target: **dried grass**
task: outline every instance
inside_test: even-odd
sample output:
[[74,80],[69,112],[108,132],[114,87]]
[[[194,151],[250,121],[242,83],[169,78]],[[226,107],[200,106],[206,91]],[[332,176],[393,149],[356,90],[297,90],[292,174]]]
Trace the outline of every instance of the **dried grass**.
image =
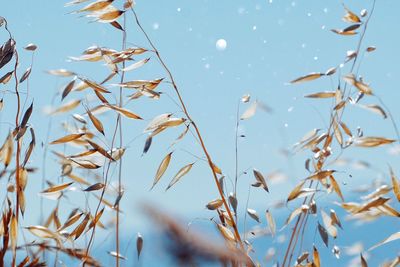
[[[255,266],[259,264],[257,259],[251,259],[253,249],[245,234],[240,234],[237,224],[249,217],[258,223],[264,219],[257,211],[246,206],[247,215],[243,218],[236,216],[238,203],[237,189],[239,176],[248,172],[239,173],[239,162],[238,131],[241,121],[251,119],[259,109],[270,112],[271,108],[257,100],[251,102],[249,94],[244,96],[238,101],[236,121],[235,166],[235,180],[231,187],[226,187],[222,170],[215,164],[203,139],[201,132],[189,111],[171,72],[157,48],[141,24],[132,0],[126,1],[121,9],[116,7],[119,1],[100,0],[77,7],[88,0],[78,0],[65,4],[93,21],[109,24],[121,33],[121,50],[94,46],[86,49],[80,56],[70,58],[74,61],[85,61],[100,65],[105,64],[110,72],[100,82],[66,69],[49,70],[49,74],[68,80],[61,93],[61,101],[49,115],[70,117],[69,123],[64,125],[65,135],[46,139],[61,167],[60,179],[56,182],[43,180],[41,197],[56,200],[57,205],[40,224],[21,228],[25,206],[28,175],[36,169],[29,167],[31,156],[36,144],[35,132],[29,122],[32,114],[36,111],[33,103],[25,110],[24,105],[29,99],[21,99],[20,87],[23,82],[27,84],[33,71],[32,65],[22,74],[18,73],[19,54],[5,19],[0,18],[0,23],[9,34],[9,38],[0,48],[0,70],[15,63],[13,68],[0,78],[1,84],[13,84],[16,106],[14,117],[15,124],[5,136],[0,151],[2,166],[0,178],[9,175],[6,200],[3,205],[0,233],[2,239],[0,266],[4,266],[7,252],[12,254],[12,266],[43,266],[49,264],[46,260],[46,253],[55,254],[55,267],[59,254],[65,254],[85,265],[92,266],[101,266],[101,261],[93,258],[91,252],[97,231],[104,229],[115,232],[115,250],[108,253],[115,258],[116,267],[127,257],[120,252],[120,201],[124,198],[122,163],[123,157],[128,145],[123,142],[122,116],[127,119],[124,123],[134,123],[143,117],[130,110],[138,98],[148,98],[159,101],[163,98],[163,91],[158,89],[160,84],[170,84],[183,115],[179,118],[168,112],[155,117],[143,131],[147,136],[142,154],[147,154],[159,133],[177,128],[183,130],[177,139],[172,141],[155,174],[151,189],[156,186],[173,160],[174,149],[189,131],[199,144],[210,170],[211,177],[218,192],[218,196],[205,205],[219,220],[213,222],[226,243],[218,245],[199,234],[189,233],[175,219],[153,207],[144,204],[145,213],[161,228],[166,232],[170,242],[168,251],[183,265],[195,265],[199,260],[216,261],[225,266]],[[327,71],[310,73],[290,81],[293,85],[336,76],[339,81],[330,91],[315,92],[304,96],[313,100],[330,99],[332,103],[329,113],[329,125],[324,129],[314,129],[293,146],[293,153],[306,150],[308,157],[305,161],[305,168],[308,173],[283,199],[293,207],[282,228],[278,230],[272,211],[268,208],[265,214],[269,234],[275,238],[278,231],[285,231],[289,234],[287,249],[279,255],[281,266],[291,266],[295,257],[297,266],[322,266],[318,247],[311,244],[303,244],[303,237],[307,231],[317,231],[326,247],[332,247],[334,255],[339,256],[340,248],[331,244],[328,240],[339,238],[343,222],[332,208],[329,212],[319,208],[318,196],[336,194],[340,202],[339,206],[349,213],[350,217],[357,220],[376,220],[383,216],[400,217],[396,208],[400,199],[400,185],[394,170],[389,166],[388,183],[380,186],[372,193],[365,195],[360,203],[346,202],[337,175],[341,170],[329,169],[330,163],[339,160],[341,155],[353,147],[358,147],[370,149],[399,141],[399,135],[392,115],[368,83],[358,77],[359,67],[355,68],[365,53],[372,53],[377,48],[370,46],[364,49],[364,38],[376,4],[374,0],[369,14],[363,10],[359,16],[346,7],[343,20],[351,26],[331,30],[342,38],[359,38],[356,49],[346,55],[346,59]],[[390,118],[397,135],[395,139],[377,136],[365,136],[360,128],[355,135],[343,120],[348,105],[354,105],[380,115],[383,119]],[[145,68],[151,57],[156,57],[167,75],[168,83],[163,78],[129,80],[130,73],[139,68]],[[94,196],[97,200],[76,208],[71,211],[61,210],[60,204],[65,201],[69,188],[74,185],[81,187],[84,197]],[[126,23],[134,23],[148,41],[142,47],[127,47]],[[250,186],[262,189],[266,194],[273,190],[268,184],[270,178],[257,169],[252,170],[255,180]],[[180,168],[169,184],[167,189],[177,185],[182,178],[188,176],[195,162],[189,162]],[[398,231],[373,246],[370,250],[400,238]],[[144,238],[138,233],[136,244],[138,258],[142,252]],[[27,231],[35,236],[36,241],[32,243],[20,238]],[[102,119],[101,113],[114,114],[115,120],[111,123]],[[337,70],[341,64],[349,67],[349,74],[342,76]],[[109,169],[118,165],[118,176],[114,182]],[[31,54],[38,48],[33,43],[23,48]],[[399,258],[394,255],[395,259],[384,266],[394,266],[399,263]],[[360,104],[366,97],[378,104]],[[367,259],[360,254],[361,266],[367,266]],[[332,158],[332,149],[340,150],[340,156]],[[88,102],[87,94],[94,94],[96,100]],[[112,227],[103,223],[111,217]],[[113,214],[103,214],[107,206]],[[42,159],[47,160],[47,146]],[[247,105],[245,110],[240,116],[240,110]],[[115,93],[114,87],[119,87],[119,93]],[[85,246],[79,240],[87,239]],[[1,99],[0,108],[6,104]]]

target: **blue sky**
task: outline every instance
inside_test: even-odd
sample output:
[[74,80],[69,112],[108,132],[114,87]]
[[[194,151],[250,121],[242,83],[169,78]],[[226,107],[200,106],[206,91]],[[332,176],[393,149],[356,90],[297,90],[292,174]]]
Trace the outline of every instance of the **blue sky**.
[[[341,1],[269,1],[247,0],[193,1],[173,0],[169,1],[137,0],[136,12],[173,73],[191,114],[199,126],[213,159],[230,180],[234,175],[235,116],[238,101],[242,95],[250,93],[252,100],[258,99],[273,109],[272,113],[259,112],[251,119],[241,122],[239,132],[247,136],[239,141],[239,169],[256,168],[266,174],[276,171],[284,172],[290,179],[283,185],[272,185],[269,196],[261,190],[252,189],[248,205],[262,212],[275,201],[285,197],[292,186],[307,175],[303,165],[308,153],[300,153],[288,159],[280,151],[289,148],[311,129],[325,127],[328,120],[329,101],[303,99],[304,94],[332,89],[335,80],[324,79],[299,85],[287,85],[288,81],[310,72],[324,71],[341,63],[349,50],[355,50],[358,38],[334,35],[329,29],[348,26],[340,19],[344,13]],[[45,70],[67,68],[99,80],[106,75],[106,67],[87,63],[67,62],[68,56],[76,56],[92,44],[120,49],[121,45],[121,34],[108,25],[97,23],[88,23],[88,19],[66,14],[74,9],[63,7],[64,1],[20,1],[4,3],[0,15],[6,18],[19,48],[31,42],[38,45],[31,77],[29,103],[33,98],[35,107],[32,123],[36,131],[39,144],[45,141],[49,118],[41,111],[52,102],[52,96],[66,84],[67,80],[47,75]],[[141,157],[145,136],[140,137],[130,144],[123,164],[126,195],[121,204],[125,212],[123,222],[131,237],[137,232],[149,232],[148,222],[140,211],[140,202],[156,203],[190,220],[196,217],[212,217],[203,206],[218,196],[207,166],[201,161],[195,164],[192,171],[167,192],[163,192],[169,180],[180,167],[197,159],[185,151],[202,157],[201,150],[190,135],[176,148],[174,160],[165,176],[152,192],[148,192],[158,164],[168,151],[169,144],[183,129],[175,129],[155,140],[148,154]],[[363,45],[377,47],[376,52],[365,55],[359,72],[385,103],[397,121],[400,110],[398,103],[399,52],[400,39],[398,33],[400,1],[389,0],[378,2]],[[348,169],[337,177],[348,186],[366,184],[387,173],[387,162],[395,167],[399,162],[398,155],[392,155],[387,151],[394,146],[374,149],[373,153],[354,148],[344,153],[343,158],[360,159],[371,162],[378,171]],[[126,143],[135,138],[152,118],[164,112],[179,112],[178,108],[167,96],[158,101],[142,100],[129,107],[144,117],[144,122],[123,121]],[[344,119],[354,132],[359,125],[367,135],[379,135],[396,138],[390,120],[383,120],[377,115],[356,107],[351,107]],[[149,64],[129,77],[133,79],[152,79],[166,76],[153,55]],[[128,13],[128,44],[149,47]],[[40,170],[30,180],[32,202],[27,203],[32,209],[39,209],[39,193],[42,174]],[[241,178],[238,191],[242,216],[248,192],[248,185],[253,179],[249,174]],[[50,155],[46,165],[46,179],[56,181],[59,174],[59,167]],[[371,9],[372,1],[345,1],[351,10]],[[68,118],[61,116],[54,119],[50,133],[53,139],[64,134],[58,122]],[[21,50],[20,74],[30,65],[30,53]],[[32,165],[41,167],[43,148],[38,145]],[[399,221],[389,220],[381,226],[392,230],[399,227]],[[26,214],[26,224],[37,224],[37,213]],[[222,51],[215,48],[218,39],[226,39],[227,47]],[[368,247],[392,232],[386,232],[364,245]],[[6,110],[0,113],[2,122],[11,120]],[[172,88],[163,83],[162,90],[173,96]],[[7,124],[0,124],[2,135],[9,130]],[[240,114],[247,108],[249,104],[240,104]],[[13,102],[13,95],[3,95],[8,102]],[[378,100],[371,98],[363,103],[375,104]],[[288,214],[288,209],[276,211],[277,214]],[[79,193],[71,192],[71,203]],[[53,207],[54,203],[45,200],[46,207]],[[60,100],[58,96],[54,104],[59,106]],[[70,212],[66,203],[65,212]],[[7,36],[2,32],[3,40]]]

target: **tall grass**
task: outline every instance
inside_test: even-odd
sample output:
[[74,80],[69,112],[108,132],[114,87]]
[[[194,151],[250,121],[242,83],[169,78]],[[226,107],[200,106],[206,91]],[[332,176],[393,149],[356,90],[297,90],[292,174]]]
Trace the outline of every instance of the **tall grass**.
[[[15,90],[3,92],[15,96],[16,110],[7,120],[13,121],[0,149],[0,158],[4,166],[0,177],[8,176],[7,194],[2,206],[2,222],[0,229],[2,240],[0,266],[8,265],[9,258],[12,266],[45,266],[54,261],[54,266],[60,265],[59,256],[65,254],[74,262],[87,266],[102,266],[101,259],[95,259],[92,252],[98,231],[110,231],[115,235],[114,250],[107,253],[115,259],[115,266],[121,266],[127,255],[121,251],[121,215],[120,202],[124,200],[124,184],[129,175],[122,166],[125,152],[131,148],[124,124],[136,124],[146,116],[132,110],[146,102],[138,102],[139,98],[148,98],[154,101],[171,101],[180,109],[175,113],[166,112],[154,117],[142,132],[146,139],[142,154],[147,153],[159,134],[177,127],[181,132],[178,138],[171,140],[166,153],[155,170],[152,188],[158,185],[176,154],[181,140],[190,138],[204,153],[196,162],[188,161],[173,177],[166,190],[177,185],[182,178],[189,179],[191,169],[201,161],[207,162],[212,185],[218,192],[218,198],[204,204],[215,216],[210,221],[224,240],[224,244],[216,244],[196,233],[189,232],[173,217],[150,205],[143,205],[145,211],[166,233],[170,242],[168,251],[183,266],[194,266],[204,259],[234,266],[260,266],[263,261],[256,257],[246,229],[238,228],[250,219],[260,223],[265,218],[267,226],[261,231],[275,240],[279,231],[288,235],[286,249],[274,255],[278,266],[326,266],[320,254],[321,246],[304,243],[304,236],[309,232],[317,232],[324,246],[332,248],[333,255],[339,256],[340,248],[328,241],[339,237],[339,231],[345,223],[336,211],[338,205],[332,205],[329,212],[320,206],[321,197],[333,194],[340,207],[356,220],[376,220],[383,216],[399,217],[400,186],[394,170],[389,165],[387,182],[363,197],[360,203],[346,202],[337,174],[347,170],[331,168],[347,151],[355,147],[366,149],[392,144],[400,139],[394,118],[383,102],[361,75],[361,63],[365,53],[374,53],[375,47],[364,44],[369,25],[372,21],[375,5],[375,0],[369,10],[362,10],[359,15],[345,6],[343,21],[348,25],[331,31],[340,38],[356,38],[354,51],[349,51],[344,61],[333,62],[332,68],[303,75],[289,82],[293,86],[318,79],[325,79],[332,89],[306,95],[305,97],[317,101],[330,99],[327,128],[313,129],[291,148],[291,153],[306,151],[305,174],[287,196],[282,196],[283,205],[292,207],[282,228],[276,224],[272,211],[267,207],[263,217],[258,211],[246,207],[245,216],[238,216],[238,203],[245,203],[246,197],[237,195],[238,178],[244,173],[254,175],[254,181],[250,186],[269,192],[269,178],[256,169],[240,172],[238,143],[240,122],[251,118],[260,109],[269,111],[268,107],[246,95],[239,100],[236,115],[235,148],[235,171],[233,184],[226,183],[224,173],[215,163],[202,133],[214,129],[200,129],[183,96],[186,89],[180,88],[168,64],[147,32],[135,10],[135,4],[132,0],[122,1],[101,0],[94,2],[76,0],[65,5],[75,13],[83,14],[91,20],[113,28],[120,36],[120,47],[115,49],[98,46],[87,47],[80,56],[70,58],[78,63],[84,61],[99,66],[106,65],[109,73],[100,79],[93,79],[93,73],[79,73],[73,70],[59,69],[49,70],[48,73],[66,80],[63,90],[54,96],[54,109],[49,112],[50,119],[49,130],[56,121],[52,117],[65,118],[67,122],[62,124],[65,133],[61,136],[47,136],[43,157],[45,162],[51,149],[61,169],[58,181],[42,180],[41,198],[56,200],[55,209],[45,213],[42,203],[40,224],[23,227],[21,221],[25,212],[25,195],[28,176],[37,169],[28,167],[36,142],[34,130],[28,121],[35,110],[33,103],[29,105],[29,80],[33,64],[33,54],[37,47],[33,43],[23,48],[32,54],[31,66],[23,73],[19,72],[19,53],[6,20],[1,18],[0,23],[9,36],[0,49],[0,69],[12,68],[0,79],[1,84],[13,84]],[[363,131],[345,123],[344,119],[351,105],[360,107],[378,114],[384,119],[388,118],[396,136],[392,138],[364,135]],[[136,69],[145,68],[150,59],[161,66],[163,73],[157,73],[152,80],[133,78]],[[83,205],[67,209],[68,193],[73,187],[81,189]],[[128,46],[129,27],[134,27],[141,32],[146,42],[138,46]],[[400,238],[399,231],[375,245],[371,244],[370,250]],[[141,253],[145,240],[139,233],[136,240],[137,258]],[[393,255],[394,260],[383,266],[397,266],[400,262],[400,257]],[[364,251],[360,251],[360,265],[367,266]],[[245,104],[249,107],[241,114],[240,109]],[[27,85],[25,92],[20,91],[23,83]],[[28,231],[34,239],[24,238]],[[8,102],[1,100],[1,108]]]

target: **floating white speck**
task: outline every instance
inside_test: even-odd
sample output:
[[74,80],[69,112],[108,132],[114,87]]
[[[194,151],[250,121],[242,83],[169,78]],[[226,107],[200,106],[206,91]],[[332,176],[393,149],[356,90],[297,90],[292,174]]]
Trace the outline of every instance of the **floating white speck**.
[[225,39],[218,39],[216,43],[216,46],[217,50],[222,51],[226,49],[227,45],[227,43]]
[[253,32],[254,31],[258,28],[257,27],[255,24],[252,28]]
[[42,108],[42,112],[45,114],[51,114],[54,110],[55,109],[51,106],[45,106]]
[[293,108],[292,106],[288,108],[288,112],[292,112],[294,108],[294,106]]
[[292,1],[291,4],[292,7],[295,7],[296,6],[296,2],[294,1]]
[[326,26],[324,25],[322,25],[321,28],[323,30],[325,30]]
[[153,22],[153,28],[154,30],[158,30],[159,28],[159,23],[155,22],[154,24]]
[[323,10],[324,13],[327,13],[328,11],[327,7],[326,9],[325,7]]
[[194,31],[193,30],[191,27],[187,30],[190,32]]
[[289,125],[287,124],[289,123],[285,123],[284,126],[286,128],[288,128]]
[[368,13],[366,9],[364,9],[360,11],[360,13],[361,17],[365,17]]
[[317,60],[318,60],[318,57],[317,56],[313,56],[315,57],[312,59]]
[[344,66],[344,64],[342,63],[338,66],[341,68],[345,67]]
[[306,46],[306,44],[304,43],[300,46],[303,48],[307,47]]
[[210,64],[208,63],[207,63],[203,66],[207,69],[211,68],[210,67]]
[[307,13],[307,16],[310,17],[313,15],[311,13]]
[[269,0],[269,3],[272,4],[273,2],[273,0]]
[[181,8],[179,6],[177,9],[177,12],[180,12],[181,10]]

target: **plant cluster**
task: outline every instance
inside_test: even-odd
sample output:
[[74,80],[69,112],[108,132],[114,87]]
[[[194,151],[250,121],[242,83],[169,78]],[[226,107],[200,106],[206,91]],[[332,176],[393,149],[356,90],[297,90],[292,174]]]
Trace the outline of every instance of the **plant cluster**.
[[[183,138],[191,138],[198,144],[203,154],[199,159],[207,163],[212,181],[219,195],[204,206],[216,215],[211,221],[225,241],[225,245],[219,245],[196,234],[189,232],[172,217],[149,205],[143,209],[167,234],[171,254],[182,266],[195,265],[201,260],[208,260],[234,266],[258,266],[263,263],[254,256],[252,244],[248,237],[253,231],[241,233],[238,225],[249,218],[261,224],[262,218],[256,210],[247,207],[244,218],[238,216],[239,202],[237,192],[239,173],[238,143],[240,122],[251,118],[260,108],[268,112],[269,108],[260,101],[251,102],[250,95],[244,95],[239,101],[236,123],[236,169],[234,181],[230,184],[211,156],[198,126],[185,102],[174,77],[157,48],[140,22],[133,1],[101,0],[84,4],[87,0],[75,0],[65,5],[76,10],[71,13],[81,14],[93,21],[114,28],[121,36],[121,48],[94,46],[85,49],[81,55],[69,59],[78,62],[88,62],[107,67],[109,73],[101,79],[94,79],[91,74],[64,69],[48,70],[49,74],[66,80],[63,90],[55,95],[62,100],[48,115],[67,118],[62,125],[65,132],[63,136],[47,137],[43,158],[45,162],[49,148],[60,165],[61,172],[57,181],[43,180],[41,198],[56,200],[55,208],[45,215],[40,225],[23,226],[28,176],[37,169],[30,166],[30,159],[36,144],[34,130],[29,121],[34,108],[33,102],[29,105],[29,82],[36,45],[30,44],[23,48],[33,54],[31,66],[24,73],[18,73],[19,53],[6,19],[0,17],[0,25],[10,36],[0,48],[0,70],[5,72],[0,79],[0,84],[12,86],[14,91],[2,90],[1,109],[14,99],[16,108],[10,119],[10,130],[5,135],[0,150],[2,166],[0,177],[7,180],[6,196],[2,206],[0,266],[6,265],[7,253],[11,253],[11,266],[45,266],[53,254],[55,267],[59,262],[59,255],[64,254],[86,266],[102,266],[101,261],[92,256],[91,250],[96,240],[96,232],[106,230],[115,232],[115,250],[109,252],[118,267],[126,257],[121,251],[120,203],[124,198],[124,176],[122,162],[130,143],[124,140],[123,124],[134,124],[145,116],[134,111],[140,101],[173,101],[180,109],[175,113],[165,112],[153,118],[142,131],[146,138],[142,154],[147,153],[159,134],[175,128],[181,131],[180,135],[170,142],[167,153],[159,162],[151,189],[158,185],[177,152],[175,148]],[[359,15],[344,6],[346,27],[331,31],[343,38],[358,36],[355,51],[348,51],[344,61],[323,72],[313,72],[293,80],[289,84],[297,84],[325,78],[334,84],[330,91],[315,92],[304,97],[312,99],[330,99],[329,123],[325,129],[313,129],[294,145],[293,152],[306,151],[305,169],[307,173],[285,198],[284,205],[294,207],[279,231],[270,208],[265,211],[266,228],[263,233],[275,238],[278,231],[286,232],[289,236],[287,248],[281,255],[273,255],[278,266],[324,266],[317,245],[302,243],[307,231],[317,231],[324,244],[339,258],[340,248],[328,241],[337,237],[344,223],[335,210],[340,207],[356,220],[374,220],[384,216],[399,217],[400,185],[393,169],[389,167],[390,182],[381,185],[374,191],[362,197],[362,203],[346,202],[337,175],[342,170],[330,168],[347,150],[357,147],[368,149],[393,143],[399,140],[396,124],[390,112],[368,83],[359,74],[362,59],[365,53],[373,53],[376,47],[364,45],[364,40],[375,6],[375,0],[370,11],[362,10]],[[344,123],[344,116],[350,105],[356,105],[390,119],[397,135],[396,139],[364,135],[362,129]],[[163,78],[157,76],[150,80],[133,78],[136,69],[145,68],[150,59],[157,61],[164,71]],[[67,211],[62,203],[67,200],[68,190],[75,186],[80,188],[86,204]],[[140,46],[128,46],[128,23],[136,26],[148,42]],[[180,167],[165,190],[175,185],[199,163],[191,161]],[[269,192],[268,178],[256,168],[250,172],[254,177],[253,187]],[[319,195],[335,194],[340,203],[328,211],[319,206]],[[375,244],[370,250],[400,238],[400,231]],[[136,240],[137,256],[141,255],[144,239],[139,233]],[[400,257],[394,255],[393,261],[382,266],[398,266]],[[361,252],[360,260],[361,266],[368,266],[367,261]],[[27,231],[34,237],[34,242],[24,236]],[[248,106],[241,116],[239,110],[242,105]],[[377,104],[361,104],[367,100],[379,102]],[[114,119],[105,121],[102,114],[106,114]],[[25,92],[20,89],[23,84],[27,84]],[[113,168],[118,173],[112,176]]]

